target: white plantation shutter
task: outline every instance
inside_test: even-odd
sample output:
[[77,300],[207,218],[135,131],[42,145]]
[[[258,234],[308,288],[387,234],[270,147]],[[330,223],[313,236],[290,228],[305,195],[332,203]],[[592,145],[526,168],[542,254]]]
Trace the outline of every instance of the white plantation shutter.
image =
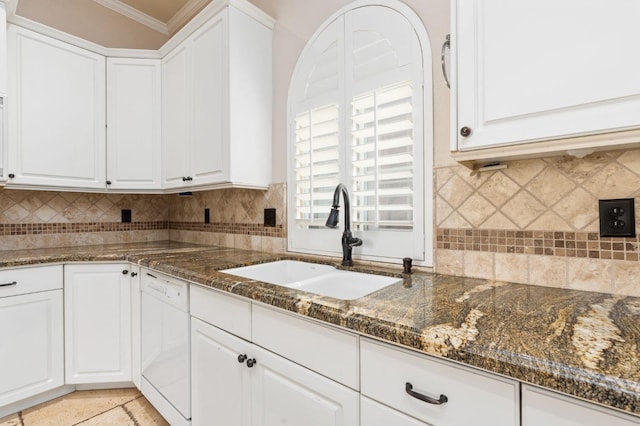
[[295,209],[297,226],[303,228],[323,226],[330,211],[334,188],[340,182],[339,167],[339,149],[338,124],[339,114],[338,105],[332,104],[298,114],[295,119],[295,154],[294,158],[295,182]]
[[[341,254],[340,235],[343,229],[333,230],[324,226],[331,207],[334,189],[338,183],[344,183],[350,191],[352,231],[364,241],[363,247],[354,248],[354,258],[387,259],[407,257],[430,262],[430,255],[425,257],[425,191],[429,196],[431,188],[425,186],[424,77],[426,73],[420,40],[413,25],[404,14],[389,7],[372,5],[353,8],[339,15],[314,36],[306,47],[296,67],[289,94],[289,251]],[[339,205],[344,209],[342,196]],[[341,210],[340,222],[345,218]]]
[[354,99],[352,103],[352,167],[353,229],[363,230],[384,229],[399,229],[411,231],[413,227],[414,193],[414,170],[412,100],[413,90],[410,83],[403,83],[397,86],[381,89]]

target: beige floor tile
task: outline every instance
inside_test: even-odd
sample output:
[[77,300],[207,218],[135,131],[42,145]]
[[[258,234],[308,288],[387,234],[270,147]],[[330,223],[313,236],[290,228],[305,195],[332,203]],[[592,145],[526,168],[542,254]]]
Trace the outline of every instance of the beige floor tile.
[[140,392],[134,388],[121,389],[78,391],[26,410],[22,413],[25,426],[29,426],[33,425],[42,426],[53,425],[51,426],[70,425],[75,424],[105,412],[116,406],[121,405],[140,397]]
[[0,426],[19,426],[22,424],[18,414],[14,414],[7,417],[1,418],[0,419]]
[[123,408],[119,406],[104,413],[91,418],[78,424],[78,426],[103,426],[107,425],[128,426],[139,426],[143,424],[137,424],[127,413]]
[[144,397],[141,397],[124,405],[125,408],[137,422],[140,425],[148,426],[155,425],[159,425],[168,426],[169,424],[151,405]]

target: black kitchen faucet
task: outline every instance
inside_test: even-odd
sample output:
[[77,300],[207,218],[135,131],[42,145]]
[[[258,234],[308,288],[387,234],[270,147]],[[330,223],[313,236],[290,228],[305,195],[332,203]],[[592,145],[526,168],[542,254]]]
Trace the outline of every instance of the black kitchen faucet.
[[352,248],[356,246],[361,246],[364,242],[360,239],[352,236],[352,233],[350,229],[351,224],[350,219],[350,205],[348,192],[346,187],[342,184],[338,184],[334,192],[332,208],[329,216],[326,222],[326,227],[336,228],[339,221],[339,201],[340,191],[343,195],[345,211],[345,224],[344,231],[342,235],[342,243],[343,255],[342,266],[353,266],[352,253]]

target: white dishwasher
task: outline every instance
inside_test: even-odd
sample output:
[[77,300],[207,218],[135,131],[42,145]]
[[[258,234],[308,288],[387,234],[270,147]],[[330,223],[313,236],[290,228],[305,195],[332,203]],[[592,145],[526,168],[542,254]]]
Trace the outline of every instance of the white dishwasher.
[[143,394],[171,425],[189,425],[191,416],[189,338],[190,333],[188,287],[187,283],[154,272],[144,271],[141,283],[141,389]]

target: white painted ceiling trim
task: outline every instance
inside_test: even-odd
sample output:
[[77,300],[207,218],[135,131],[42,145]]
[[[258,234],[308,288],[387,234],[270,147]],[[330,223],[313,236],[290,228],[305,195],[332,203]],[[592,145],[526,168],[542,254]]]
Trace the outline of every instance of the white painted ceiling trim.
[[94,0],[95,2],[152,29],[164,35],[169,35],[174,33],[183,26],[201,9],[206,5],[209,0],[190,0],[172,17],[169,20],[166,24],[161,21],[146,14],[126,4],[119,0]]
[[171,18],[170,18],[166,25],[169,35],[174,33],[188,22],[200,9],[204,7],[208,0],[190,0]]
[[[243,11],[267,27],[273,29],[275,25],[275,20],[263,11],[246,0],[214,0],[188,22],[162,46],[157,50],[131,49],[108,48],[59,30],[28,19],[15,14],[19,0],[0,0],[0,3],[6,3],[7,22],[68,43],[107,57],[158,59],[162,58],[198,28],[227,6],[231,5]],[[207,1],[205,0],[191,0],[188,4]]]
[[165,35],[169,35],[169,31],[167,25],[160,21],[118,0],[93,0],[97,3],[133,20],[154,30]]

